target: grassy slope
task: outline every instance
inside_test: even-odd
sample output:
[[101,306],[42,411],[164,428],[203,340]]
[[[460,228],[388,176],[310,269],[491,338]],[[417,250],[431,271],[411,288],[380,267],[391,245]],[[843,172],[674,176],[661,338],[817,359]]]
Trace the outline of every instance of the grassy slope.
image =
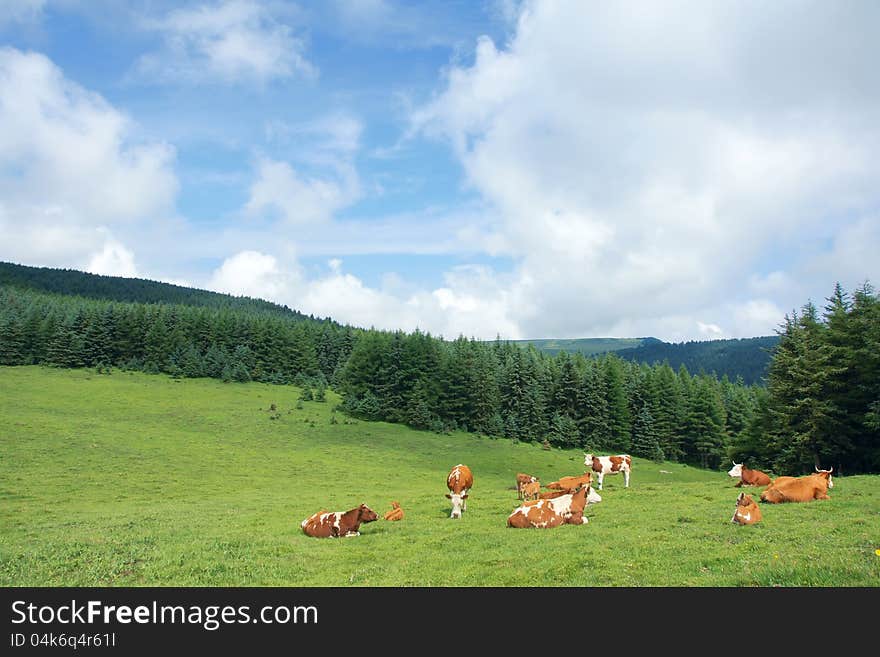
[[[507,529],[506,517],[516,504],[512,483],[515,471],[532,472],[545,480],[582,471],[580,454],[462,434],[436,435],[383,423],[330,424],[331,403],[308,403],[296,411],[296,389],[258,384],[230,384],[116,372],[110,376],[34,367],[0,368],[0,585],[331,585],[335,586],[464,585],[664,585],[691,586],[763,585],[878,586],[880,577],[880,477],[838,477],[831,500],[802,505],[764,506],[764,523],[748,528],[729,524],[737,491],[725,474],[635,459],[632,489],[624,490],[621,478],[607,478],[603,502],[588,509],[589,525],[545,531]],[[402,523],[368,523],[359,539],[313,540],[300,533],[299,521],[318,509],[346,510],[363,501],[382,514],[396,498],[408,514]],[[448,468],[460,461],[469,464],[476,474],[470,507],[461,521],[449,520],[444,481]],[[283,415],[272,421],[266,408],[274,401]]]
[[532,344],[540,351],[553,355],[561,351],[572,353],[581,353],[587,356],[591,356],[603,353],[637,348],[643,344],[645,338],[582,338],[580,339],[549,339],[515,340],[511,342],[518,344]]

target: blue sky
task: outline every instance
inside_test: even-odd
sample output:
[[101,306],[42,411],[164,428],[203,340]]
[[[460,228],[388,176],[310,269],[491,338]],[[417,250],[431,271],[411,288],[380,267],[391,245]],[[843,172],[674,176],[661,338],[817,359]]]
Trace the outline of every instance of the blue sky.
[[5,0],[0,7],[0,260],[167,281],[264,298],[357,325],[489,338],[653,336],[672,341],[771,334],[787,311],[829,295],[836,280],[848,288],[880,279],[880,209],[878,39],[880,10],[871,3],[787,1],[773,3],[523,1],[458,2],[218,0],[188,2],[85,0]]

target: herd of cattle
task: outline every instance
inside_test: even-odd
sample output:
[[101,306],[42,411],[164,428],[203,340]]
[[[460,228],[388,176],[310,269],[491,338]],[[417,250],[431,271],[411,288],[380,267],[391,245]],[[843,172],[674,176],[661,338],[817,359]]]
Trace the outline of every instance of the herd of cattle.
[[[834,486],[831,474],[834,469],[822,470],[816,467],[816,472],[802,477],[780,476],[773,480],[766,473],[746,468],[744,464],[738,464],[734,461],[728,475],[740,480],[735,486],[766,486],[760,497],[760,501],[770,503],[803,502],[830,498],[826,492]],[[735,511],[731,521],[743,525],[754,524],[762,519],[760,508],[749,495],[741,492],[737,499]]]
[[[584,515],[585,506],[603,501],[601,496],[592,487],[594,474],[599,491],[603,489],[604,476],[611,474],[623,474],[625,488],[629,487],[632,463],[630,455],[600,456],[585,454],[584,464],[587,469],[582,475],[562,477],[546,486],[548,492],[541,492],[541,484],[537,477],[523,473],[516,474],[516,491],[522,503],[507,517],[507,526],[514,528],[552,528],[565,524],[584,525],[589,521]],[[801,477],[780,476],[773,480],[766,474],[735,463],[727,474],[739,480],[736,486],[766,486],[760,497],[761,501],[769,503],[802,502],[829,498],[827,490],[833,487],[832,470],[816,469],[816,473]],[[319,511],[302,521],[301,526],[305,534],[314,537],[341,537],[358,536],[360,525],[378,520],[378,515],[364,503],[346,512]],[[448,498],[452,506],[450,518],[461,518],[467,507],[467,499],[474,482],[473,474],[470,468],[462,463],[452,468],[447,477]],[[762,519],[760,508],[748,494],[739,493],[731,522],[746,525],[754,524]],[[394,500],[392,509],[383,516],[390,521],[402,520],[404,513],[398,502]]]

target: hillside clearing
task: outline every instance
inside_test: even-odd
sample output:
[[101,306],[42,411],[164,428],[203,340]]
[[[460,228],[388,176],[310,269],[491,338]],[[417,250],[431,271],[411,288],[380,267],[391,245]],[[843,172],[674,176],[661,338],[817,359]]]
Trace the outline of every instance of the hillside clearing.
[[[506,517],[518,503],[513,489],[515,472],[533,473],[545,481],[582,472],[582,454],[460,433],[440,435],[385,423],[353,422],[332,410],[339,398],[330,392],[327,403],[305,402],[297,409],[298,388],[255,383],[239,384],[115,371],[110,375],[37,367],[0,367],[0,583],[6,586],[95,586],[192,585],[219,586],[878,586],[880,572],[880,476],[837,477],[830,501],[799,505],[762,506],[764,522],[748,528],[729,523],[738,491],[725,473],[634,459],[631,489],[625,490],[621,477],[607,477],[601,504],[588,507],[589,525],[545,531],[507,529]],[[346,540],[312,539],[301,534],[299,522],[318,509],[347,510],[364,501],[382,516],[393,500],[399,500],[407,515],[403,522],[364,524],[361,537]],[[450,467],[462,461],[474,470],[475,484],[463,520],[450,520],[444,479]],[[281,417],[269,419],[273,402]]]

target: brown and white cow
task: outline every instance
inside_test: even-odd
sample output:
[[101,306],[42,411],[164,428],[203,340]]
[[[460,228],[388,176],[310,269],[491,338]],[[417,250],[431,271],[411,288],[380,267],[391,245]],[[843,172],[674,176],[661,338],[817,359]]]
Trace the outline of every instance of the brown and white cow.
[[512,512],[507,519],[507,526],[515,528],[553,528],[567,523],[576,525],[587,524],[588,520],[583,514],[587,498],[587,486],[579,487],[575,492],[565,493],[553,499],[542,499],[526,502]]
[[541,485],[539,481],[535,481],[522,484],[520,491],[520,497],[524,500],[530,500],[537,499],[540,493]]
[[585,472],[584,474],[576,476],[567,476],[561,477],[558,481],[554,481],[547,485],[547,488],[553,490],[564,490],[568,492],[572,492],[576,489],[582,486],[589,486],[592,482],[592,472]]
[[728,476],[741,479],[734,487],[751,486],[766,486],[770,484],[771,480],[767,474],[759,470],[748,469],[743,463],[737,464],[733,460],[733,466],[728,472]]
[[521,499],[523,499],[522,491],[522,487],[526,484],[533,483],[538,481],[537,477],[523,473],[517,473],[516,477],[516,481],[518,496]]
[[[539,499],[554,499],[573,492],[575,491],[562,489],[540,493],[538,496]],[[589,486],[587,496],[587,504],[595,504],[602,501],[602,497],[591,487]]]
[[604,477],[608,474],[624,473],[625,488],[629,487],[631,468],[631,457],[627,455],[603,456],[595,456],[591,454],[585,454],[584,465],[592,469],[593,472],[597,474],[598,482],[598,490],[602,490]]
[[462,464],[458,464],[452,468],[447,477],[447,486],[450,491],[446,496],[452,502],[452,510],[450,518],[461,518],[463,511],[466,511],[466,502],[469,491],[473,485],[473,476],[469,467]]
[[816,468],[817,472],[806,476],[796,478],[785,476],[779,477],[773,481],[761,495],[761,501],[772,503],[797,502],[807,502],[817,499],[830,499],[827,493],[828,489],[834,487],[831,475],[833,468],[829,470],[820,470]]
[[731,520],[732,523],[737,523],[743,525],[748,525],[757,523],[763,518],[759,507],[750,496],[744,493],[740,493],[736,501],[735,512]]
[[346,512],[331,512],[323,510],[316,513],[303,520],[301,524],[304,533],[310,536],[319,538],[334,537],[351,537],[360,535],[359,528],[361,524],[378,520],[378,515],[365,504],[361,504],[357,507]]
[[384,514],[383,518],[387,521],[397,521],[402,520],[404,516],[404,512],[400,505],[398,501],[391,501],[392,509]]

